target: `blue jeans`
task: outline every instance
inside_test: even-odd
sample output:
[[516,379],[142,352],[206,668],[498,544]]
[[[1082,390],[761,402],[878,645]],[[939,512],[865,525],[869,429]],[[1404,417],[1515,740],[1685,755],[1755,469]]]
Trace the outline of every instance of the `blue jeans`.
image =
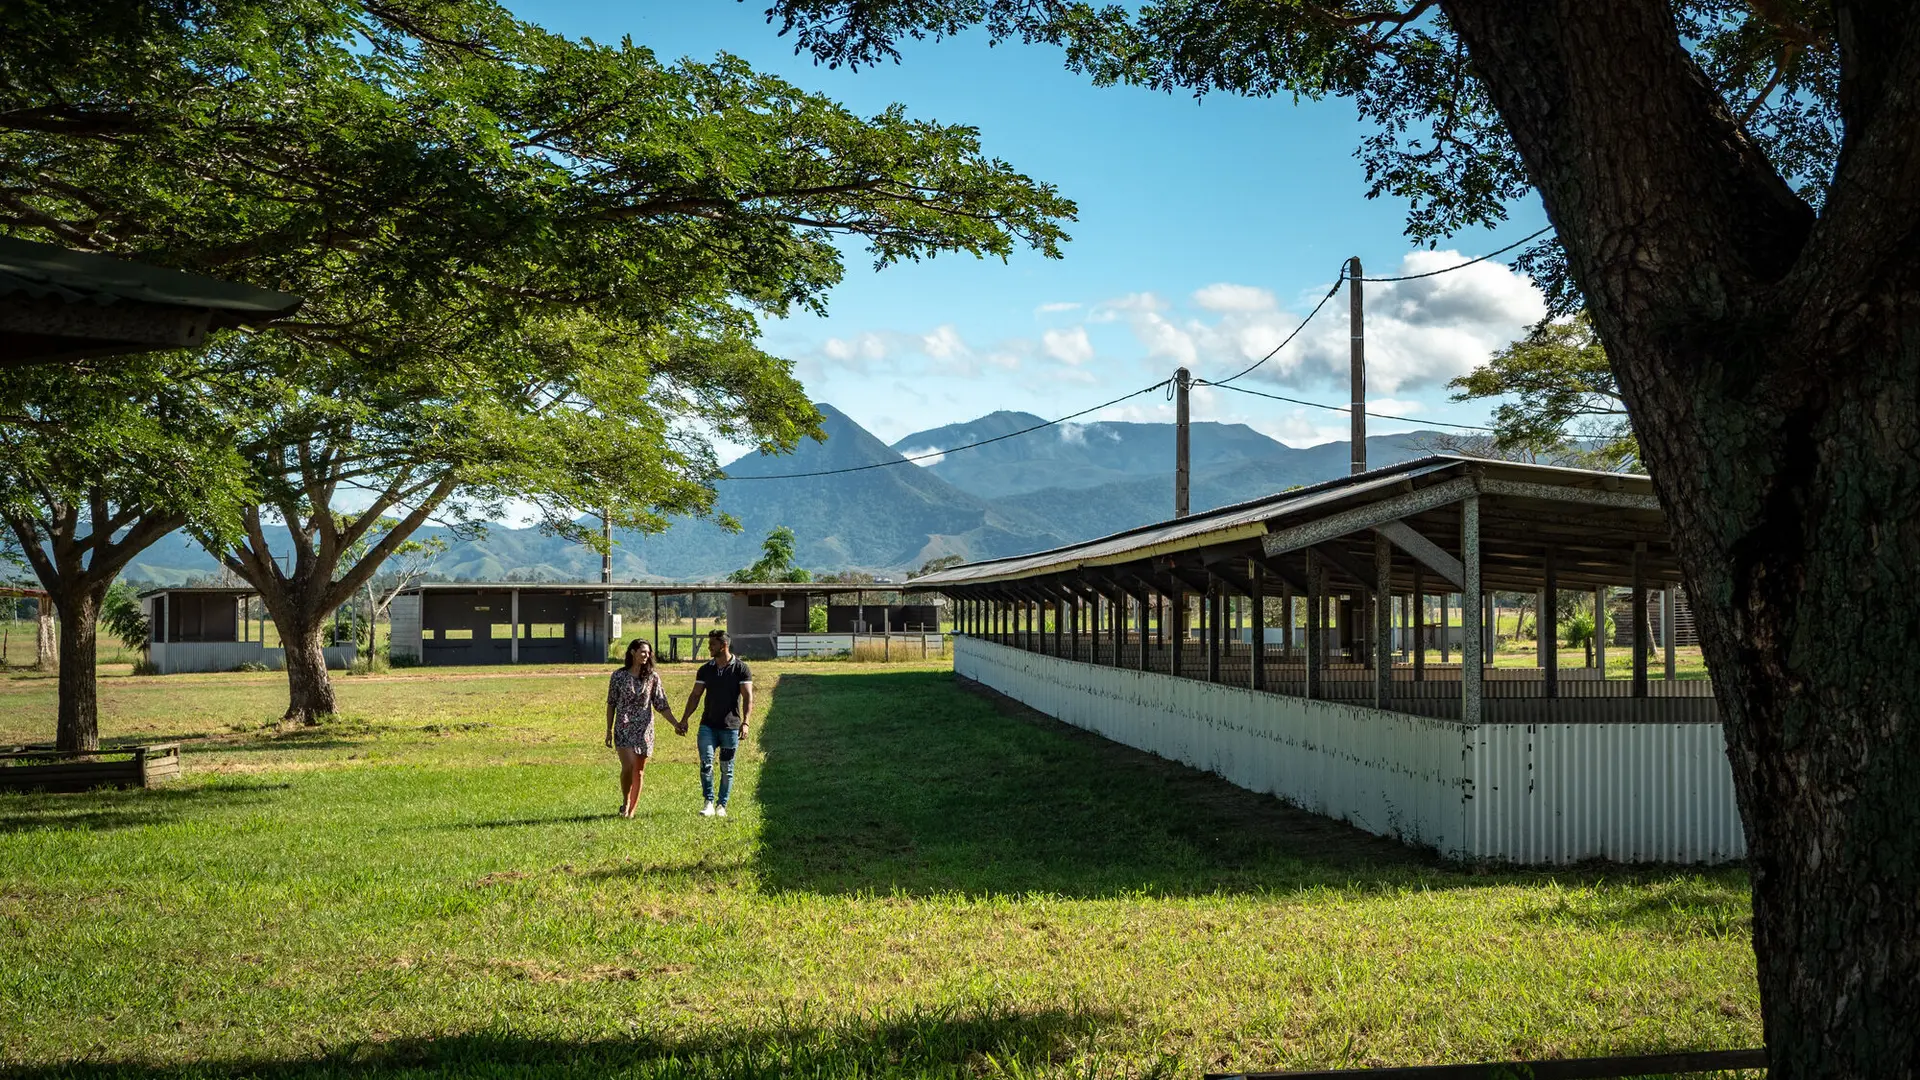
[[[697,740],[704,800],[727,806],[733,779],[734,765],[740,734],[737,730],[715,728],[702,724],[699,729]],[[721,772],[717,800],[715,794],[713,778],[716,750]]]

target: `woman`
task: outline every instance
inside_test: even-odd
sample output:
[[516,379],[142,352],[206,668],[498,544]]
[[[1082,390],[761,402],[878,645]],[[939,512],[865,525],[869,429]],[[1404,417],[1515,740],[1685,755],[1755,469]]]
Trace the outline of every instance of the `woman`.
[[658,709],[682,736],[686,734],[686,726],[674,720],[660,677],[654,667],[651,643],[636,638],[627,648],[624,665],[612,674],[608,691],[606,744],[617,751],[621,763],[622,801],[619,814],[624,818],[632,818],[643,787],[645,766],[653,751],[653,713]]

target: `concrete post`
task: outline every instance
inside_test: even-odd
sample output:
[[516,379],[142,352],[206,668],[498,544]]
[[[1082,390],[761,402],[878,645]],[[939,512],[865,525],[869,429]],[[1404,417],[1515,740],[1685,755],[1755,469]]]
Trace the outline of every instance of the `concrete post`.
[[1136,599],[1136,607],[1139,635],[1138,671],[1151,671],[1149,629],[1150,622],[1149,613],[1149,602],[1144,593]]
[[1461,721],[1468,724],[1479,724],[1482,718],[1484,670],[1481,664],[1485,626],[1476,612],[1472,618],[1467,616],[1469,603],[1478,610],[1481,593],[1481,562],[1478,495],[1470,495],[1461,502],[1461,543],[1463,574]]
[[1443,592],[1439,598],[1440,621],[1439,625],[1441,660],[1442,664],[1450,662],[1450,612],[1452,602],[1451,598],[1452,594]]
[[1413,570],[1412,618],[1413,678],[1417,684],[1426,680],[1426,611],[1423,566],[1415,559]]
[[1291,584],[1283,580],[1281,586],[1281,605],[1282,615],[1281,622],[1283,629],[1282,658],[1283,663],[1290,663],[1293,657],[1293,645],[1295,621],[1294,595]]
[[1217,683],[1221,679],[1222,651],[1225,636],[1223,624],[1225,608],[1224,597],[1218,581],[1210,578],[1210,584],[1205,603],[1205,633],[1207,648],[1207,681]]
[[1394,658],[1392,643],[1392,544],[1384,534],[1374,533],[1374,556],[1376,577],[1374,626],[1376,637],[1374,650],[1375,708],[1390,709],[1392,704],[1392,673]]
[[1306,680],[1306,697],[1316,699],[1324,696],[1324,674],[1325,600],[1326,590],[1325,573],[1318,556],[1308,547],[1305,556],[1307,571]]
[[1248,572],[1251,586],[1250,609],[1250,688],[1261,692],[1266,689],[1265,662],[1265,619],[1263,568],[1256,562],[1249,559]]
[[[511,626],[510,663],[517,664],[519,656],[519,645],[521,634],[521,627],[519,609],[519,600],[520,594],[518,589],[512,589],[510,593],[510,612]],[[612,649],[610,640],[607,649]]]
[[1170,643],[1170,673],[1176,676],[1182,675],[1182,667],[1184,636],[1185,593],[1177,586],[1168,598],[1168,613],[1171,618],[1168,636]]

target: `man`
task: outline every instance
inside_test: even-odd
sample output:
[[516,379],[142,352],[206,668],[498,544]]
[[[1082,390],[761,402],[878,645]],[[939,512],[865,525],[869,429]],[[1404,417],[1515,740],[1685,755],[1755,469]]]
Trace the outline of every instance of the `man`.
[[[751,674],[747,665],[731,652],[729,635],[718,628],[707,635],[710,660],[699,668],[683,717],[690,716],[705,696],[698,742],[704,799],[701,815],[726,817],[737,748],[748,727],[753,701]],[[719,760],[721,775],[716,799],[713,775],[716,753]]]

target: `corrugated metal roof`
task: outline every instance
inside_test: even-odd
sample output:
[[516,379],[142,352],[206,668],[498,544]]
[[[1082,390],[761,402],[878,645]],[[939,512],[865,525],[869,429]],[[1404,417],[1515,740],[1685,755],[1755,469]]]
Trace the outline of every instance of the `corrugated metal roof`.
[[1494,476],[1563,489],[1628,492],[1636,496],[1652,495],[1653,488],[1647,476],[1446,455],[1434,455],[1192,515],[1036,553],[962,565],[910,581],[908,588],[931,589],[1020,579],[1081,568],[1116,564],[1259,537],[1290,518],[1311,517],[1317,511],[1394,489],[1417,477],[1431,478],[1474,468]]
[[723,582],[689,583],[659,582],[516,582],[436,581],[417,584],[403,592],[430,591],[618,592],[642,592],[669,595],[696,593],[758,593],[765,592],[815,595],[861,591],[878,592],[900,591],[907,586],[903,583],[879,582],[859,584],[853,583],[745,583]]
[[[300,306],[301,299],[294,295],[143,264],[112,256],[68,250],[62,247],[0,236],[0,295],[16,294],[38,299],[52,298],[74,303],[108,305],[123,301],[210,310],[239,316],[284,317]],[[228,321],[252,321],[242,318]]]
[[912,580],[912,588],[933,588],[1036,576],[1080,567],[1113,564],[1265,535],[1270,520],[1399,484],[1413,477],[1463,466],[1468,459],[1436,455],[1237,504],[1076,544],[1026,555],[962,565]]

